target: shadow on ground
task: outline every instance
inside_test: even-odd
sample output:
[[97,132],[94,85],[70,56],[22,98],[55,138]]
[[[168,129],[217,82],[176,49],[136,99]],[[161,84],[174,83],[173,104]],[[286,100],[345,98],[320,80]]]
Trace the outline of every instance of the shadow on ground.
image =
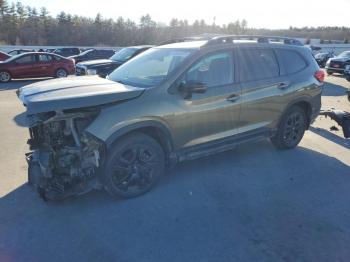
[[334,84],[329,82],[325,82],[322,92],[322,96],[345,96],[346,94],[347,88],[341,85]]
[[195,261],[347,261],[350,256],[350,207],[345,199],[350,199],[350,168],[335,158],[301,147],[288,151],[275,151],[268,142],[244,145],[232,151],[201,159],[180,164],[161,180],[160,184],[151,192],[138,198],[127,200],[113,200],[100,191],[59,202],[43,202],[29,186],[23,185],[0,199],[0,261]]
[[[310,126],[309,129],[311,131],[333,142],[348,149],[350,149],[350,139],[343,138],[323,128],[317,128]],[[341,127],[338,128],[341,129]]]

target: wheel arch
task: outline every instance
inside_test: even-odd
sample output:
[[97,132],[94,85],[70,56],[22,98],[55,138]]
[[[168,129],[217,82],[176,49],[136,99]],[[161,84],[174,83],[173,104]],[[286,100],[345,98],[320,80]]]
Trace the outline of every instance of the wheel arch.
[[128,125],[116,131],[111,135],[107,138],[105,142],[107,150],[113,146],[116,141],[123,137],[135,132],[139,132],[149,136],[156,140],[160,144],[164,151],[168,160],[171,158],[171,154],[174,150],[173,139],[169,129],[166,125],[158,121],[152,120],[147,120],[137,123]]
[[279,121],[280,122],[282,118],[289,109],[294,106],[297,106],[303,109],[307,118],[307,127],[308,129],[311,123],[312,109],[312,104],[309,98],[305,97],[304,97],[296,100],[294,100],[287,105]]

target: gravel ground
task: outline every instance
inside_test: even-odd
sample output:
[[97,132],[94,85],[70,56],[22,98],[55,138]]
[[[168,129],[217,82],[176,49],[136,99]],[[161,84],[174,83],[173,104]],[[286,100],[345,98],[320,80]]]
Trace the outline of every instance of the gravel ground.
[[[27,149],[26,142],[28,131],[20,126],[23,121],[24,109],[16,98],[15,89],[31,82],[27,81],[18,81],[0,85],[0,130],[2,146],[0,153],[0,261],[155,261],[313,261],[350,261],[350,140],[343,139],[340,131],[329,131],[334,122],[320,116],[306,134],[299,147],[289,151],[276,151],[268,141],[242,145],[231,151],[205,158],[180,164],[169,172],[153,191],[141,197],[125,201],[111,199],[104,192],[93,192],[83,196],[59,202],[43,202],[27,184],[27,166],[23,156]],[[350,84],[340,77],[327,77],[322,99],[323,109],[335,108],[350,111],[350,105],[345,96],[345,91]]]

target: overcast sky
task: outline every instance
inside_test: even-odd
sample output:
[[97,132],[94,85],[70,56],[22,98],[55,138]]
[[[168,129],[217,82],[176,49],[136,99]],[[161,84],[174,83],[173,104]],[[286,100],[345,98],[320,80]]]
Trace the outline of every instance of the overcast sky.
[[238,19],[247,19],[249,27],[266,28],[277,29],[292,26],[300,27],[305,26],[350,26],[350,0],[340,0],[327,2],[319,0],[291,0],[287,1],[281,0],[243,0],[239,1],[231,0],[204,0],[200,1],[190,0],[145,0],[141,1],[131,0],[54,0],[21,0],[22,4],[38,7],[44,6],[49,10],[51,15],[55,15],[61,11],[84,16],[95,17],[96,13],[101,13],[103,17],[115,19],[120,16],[131,19],[138,23],[140,16],[149,13],[153,19],[158,22],[169,23],[171,18],[187,19],[191,23],[196,19],[202,19],[211,24],[216,16],[216,24],[220,25]]

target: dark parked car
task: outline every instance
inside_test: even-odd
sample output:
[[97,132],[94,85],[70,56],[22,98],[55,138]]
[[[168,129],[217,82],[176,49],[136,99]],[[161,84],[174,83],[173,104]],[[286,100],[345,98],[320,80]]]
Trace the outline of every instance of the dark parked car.
[[105,77],[118,67],[127,61],[139,54],[152,47],[148,45],[146,46],[136,46],[124,48],[119,51],[112,56],[108,59],[88,61],[79,63],[76,66],[76,75],[98,75],[102,77]]
[[33,52],[35,52],[35,50],[31,49],[15,49],[8,52],[8,54],[12,56],[24,53]]
[[0,83],[8,82],[12,79],[32,78],[41,77],[56,77],[58,78],[65,77],[69,74],[73,74],[75,70],[75,65],[73,60],[57,55],[49,53],[40,53],[37,52],[33,53],[26,53],[14,56],[13,56],[2,62],[0,62]]
[[66,47],[64,48],[59,48],[54,50],[53,53],[57,54],[64,57],[69,57],[71,56],[80,54],[80,52],[81,52],[79,48],[73,47]]
[[329,59],[334,57],[334,54],[331,52],[321,52],[323,53],[318,53],[315,55],[315,59],[320,67],[325,67],[328,60]]
[[350,82],[350,64],[348,64],[347,66],[346,64],[344,71],[344,75],[346,79],[346,80]]
[[0,61],[3,61],[9,58],[10,57],[12,56],[10,55],[0,51]]
[[107,79],[87,76],[57,81],[52,80],[24,87],[18,91],[19,98],[25,106],[31,136],[28,143],[32,152],[27,154],[29,181],[45,199],[58,199],[72,195],[84,193],[92,189],[104,189],[112,195],[126,198],[138,196],[150,190],[164,173],[166,166],[172,166],[178,162],[189,160],[228,150],[240,143],[268,137],[278,149],[292,149],[298,145],[307,129],[320,112],[322,86],[324,75],[307,47],[300,46],[292,39],[282,37],[280,43],[275,43],[277,37],[245,36],[221,36],[208,40],[177,43],[154,47],[132,59],[112,72]]
[[115,51],[114,50],[106,49],[92,49],[88,50],[79,54],[80,55],[71,56],[69,57],[75,60],[76,64],[80,62],[91,60],[104,59],[106,59],[114,55],[115,53]]
[[343,74],[346,65],[350,64],[350,51],[345,51],[333,58],[330,58],[326,63],[325,70],[326,68],[327,74],[329,74],[330,75],[334,73],[338,73]]

